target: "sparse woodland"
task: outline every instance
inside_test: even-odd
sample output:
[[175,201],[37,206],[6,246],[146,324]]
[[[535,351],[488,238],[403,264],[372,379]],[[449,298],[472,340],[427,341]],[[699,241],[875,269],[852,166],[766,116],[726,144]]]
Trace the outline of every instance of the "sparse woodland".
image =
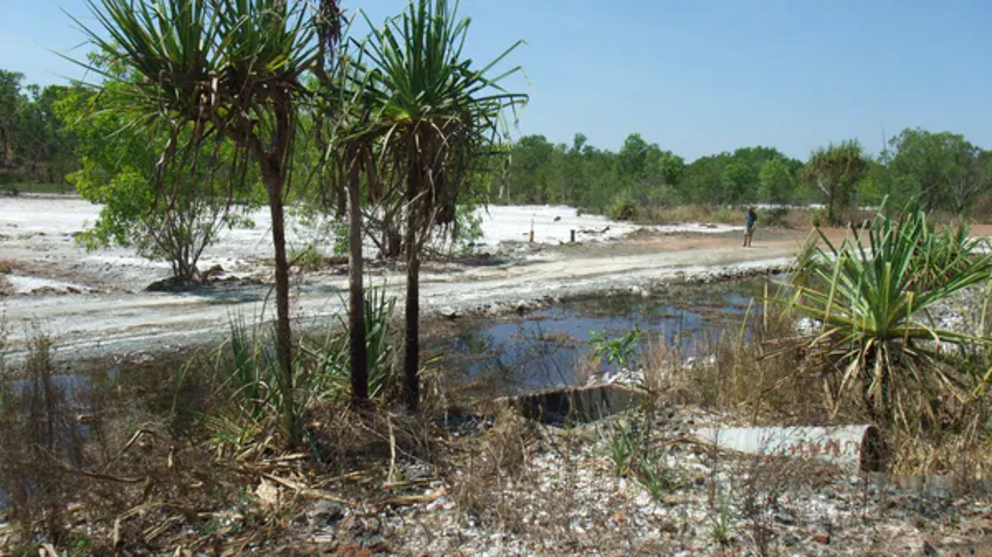
[[[0,554],[35,555],[670,555],[891,554],[989,550],[990,326],[992,255],[987,240],[970,236],[969,223],[988,218],[992,194],[989,154],[957,134],[906,128],[876,157],[855,140],[829,143],[799,162],[770,147],[749,147],[687,161],[634,133],[616,153],[591,147],[580,133],[571,145],[554,145],[541,135],[512,138],[514,121],[529,97],[502,86],[527,60],[515,43],[489,64],[463,54],[471,23],[446,0],[416,0],[363,37],[352,37],[337,0],[94,0],[91,14],[78,14],[95,50],[87,62],[103,81],[38,89],[11,72],[0,72],[0,184],[11,193],[69,188],[105,207],[99,223],[80,239],[90,248],[117,243],[170,262],[178,287],[199,282],[198,256],[223,227],[239,226],[247,208],[266,206],[270,213],[274,319],[260,323],[232,316],[228,338],[222,345],[74,393],[51,365],[52,340],[40,325],[22,366],[0,368],[8,377],[0,386]],[[618,369],[636,404],[603,419],[542,423],[435,360],[423,361],[419,271],[432,240],[465,226],[465,208],[481,202],[567,204],[622,220],[667,221],[695,211],[740,220],[735,205],[761,202],[763,226],[790,205],[817,204],[803,224],[814,232],[787,274],[735,326],[696,340],[692,354],[635,330],[593,336],[584,370],[592,384]],[[348,259],[347,312],[319,335],[294,329],[290,267],[303,264],[286,246],[286,214],[301,208],[336,220]],[[868,423],[880,432],[885,462],[849,467],[817,458],[730,452],[693,436],[702,426],[824,426]],[[367,283],[363,265],[371,255],[396,260],[406,276],[402,305]],[[834,245],[818,226],[849,225],[850,235]]]

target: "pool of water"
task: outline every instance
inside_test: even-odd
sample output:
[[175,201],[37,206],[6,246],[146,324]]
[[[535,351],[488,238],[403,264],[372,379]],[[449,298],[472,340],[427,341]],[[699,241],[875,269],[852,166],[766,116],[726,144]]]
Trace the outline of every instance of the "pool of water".
[[605,363],[591,370],[589,362],[596,347],[589,342],[600,332],[608,340],[622,336],[636,326],[642,333],[634,355],[642,363],[660,350],[678,348],[683,356],[692,356],[700,340],[711,340],[729,328],[741,328],[747,320],[759,318],[763,310],[761,299],[770,279],[762,278],[716,284],[684,286],[646,297],[639,295],[613,296],[567,302],[511,319],[464,319],[453,336],[436,340],[430,344],[432,352],[443,355],[445,369],[456,370],[469,380],[486,379],[489,384],[505,388],[505,395],[552,387],[582,383],[588,371],[611,371],[616,367]]

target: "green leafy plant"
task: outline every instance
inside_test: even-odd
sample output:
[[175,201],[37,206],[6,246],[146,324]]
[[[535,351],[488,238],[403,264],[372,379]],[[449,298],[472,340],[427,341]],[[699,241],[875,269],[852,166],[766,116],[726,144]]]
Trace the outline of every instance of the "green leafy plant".
[[482,222],[482,217],[475,212],[476,206],[473,204],[463,204],[458,206],[456,210],[455,221],[451,231],[452,241],[452,247],[464,254],[469,253],[473,244],[483,237]]
[[[195,359],[184,367],[180,377],[176,397],[187,382],[206,379],[213,402],[207,404],[208,415],[201,415],[201,421],[209,427],[218,440],[240,445],[267,429],[267,420],[289,405],[297,415],[302,416],[309,405],[324,399],[343,400],[350,396],[349,335],[347,330],[333,324],[329,326],[322,341],[315,343],[307,339],[302,340],[293,366],[300,371],[298,389],[288,389],[280,380],[281,374],[271,335],[266,333],[262,325],[250,325],[243,316],[232,316],[229,322],[229,337],[213,354],[212,369],[203,369],[203,362]],[[369,396],[375,399],[384,398],[390,385],[397,352],[391,338],[395,298],[387,296],[383,287],[367,288],[364,302],[367,350],[369,355]]]
[[592,336],[588,343],[594,348],[594,357],[601,358],[610,364],[620,368],[626,368],[635,367],[639,362],[637,351],[643,334],[637,323],[633,328],[617,338],[609,338],[604,331],[591,332]]
[[819,246],[805,251],[793,284],[796,293],[787,303],[823,324],[820,333],[812,339],[812,346],[826,356],[836,373],[831,375],[835,411],[859,384],[865,409],[876,421],[912,427],[948,421],[968,402],[970,392],[986,380],[972,366],[955,366],[946,346],[987,346],[990,339],[935,327],[930,312],[938,304],[948,301],[954,294],[988,280],[992,267],[992,256],[982,249],[986,243],[970,238],[965,227],[937,232],[917,206],[908,206],[898,219],[880,211],[867,228],[845,239],[841,245],[835,247],[822,232]]
[[833,225],[841,224],[841,213],[850,205],[855,192],[855,185],[858,179],[869,166],[861,144],[855,140],[851,140],[819,148],[812,153],[806,165],[803,178],[807,185],[818,190],[825,204],[826,218],[824,224]]
[[[286,399],[287,392],[280,388],[278,364],[270,347],[271,341],[261,330],[259,326],[251,326],[243,316],[230,316],[228,338],[212,354],[212,361],[208,365],[197,359],[190,360],[182,369],[176,391],[176,398],[191,384],[200,381],[205,382],[208,392],[207,397],[212,400],[206,404],[205,413],[200,416],[200,420],[213,434],[218,441],[239,444],[246,442],[265,429],[265,419],[292,401]],[[178,398],[174,404],[179,405]]]
[[[104,85],[123,87],[120,113],[129,127],[166,135],[170,141],[160,161],[161,167],[185,170],[219,138],[230,139],[235,160],[253,161],[265,190],[270,211],[275,268],[276,354],[280,370],[280,390],[289,393],[294,389],[293,353],[289,305],[289,273],[285,237],[284,201],[293,181],[289,163],[299,128],[301,103],[312,93],[303,83],[321,56],[335,48],[339,32],[323,33],[328,27],[320,14],[337,12],[335,0],[323,0],[316,12],[301,0],[155,0],[143,3],[126,0],[89,0],[88,5],[96,25],[73,18],[99,53],[121,71],[115,76],[96,68],[91,69],[108,78]],[[303,429],[300,415],[293,413],[292,397],[284,397],[285,406],[280,409],[288,447],[299,445]],[[159,183],[167,177],[159,174]]]
[[[188,141],[193,132],[192,124],[169,132],[130,127],[130,114],[119,107],[128,99],[130,85],[109,82],[98,96],[83,88],[74,88],[55,104],[56,112],[67,124],[67,129],[81,139],[75,151],[81,160],[81,169],[66,176],[81,196],[102,206],[99,218],[76,239],[89,250],[114,245],[135,248],[140,256],[168,262],[172,269],[174,282],[187,283],[199,279],[197,264],[203,251],[214,242],[222,229],[250,224],[238,208],[251,209],[254,204],[252,189],[255,177],[245,169],[235,155],[231,142],[213,141],[211,147],[188,156],[187,164],[161,164],[162,157],[175,143]],[[110,72],[114,71],[94,56],[94,64]]]
[[[384,287],[373,286],[365,289],[364,306],[365,341],[368,358],[368,394],[370,399],[382,399],[387,395],[389,386],[392,382],[397,352],[392,336],[393,330],[392,324],[395,306],[395,297],[387,296]],[[349,339],[347,332],[343,333],[336,328],[329,328],[322,343],[318,345],[308,342],[303,343],[302,350],[314,363],[310,390],[319,396],[339,399],[350,396],[349,355],[348,349]]]
[[660,501],[664,495],[675,490],[681,485],[675,472],[663,456],[649,452],[642,454],[638,463],[637,474],[638,481],[647,489],[652,500],[656,502]]
[[631,472],[631,463],[635,457],[643,452],[646,442],[646,431],[637,423],[633,421],[619,421],[614,424],[610,437],[606,441],[614,467],[615,474],[619,477],[623,477]]
[[634,216],[636,208],[632,195],[629,190],[625,189],[617,194],[609,208],[608,215],[610,219],[620,221],[625,221],[629,220]]
[[384,287],[371,287],[367,289],[364,303],[366,332],[366,341],[369,369],[369,396],[374,399],[384,397],[391,379],[396,357],[396,350],[391,336],[393,331],[392,324],[396,299],[391,296],[387,296]]
[[290,264],[302,271],[316,271],[322,269],[334,259],[327,256],[317,243],[311,243],[299,247],[295,247],[290,250],[289,257]]
[[765,209],[760,209],[758,213],[760,215],[759,220],[763,227],[788,227],[787,217],[790,210],[786,207],[772,207]]
[[638,415],[626,420],[617,421],[613,426],[606,443],[617,477],[632,477],[645,487],[653,501],[659,501],[663,495],[677,489],[681,484],[677,474],[664,455],[650,445],[650,419],[645,413],[639,413]]

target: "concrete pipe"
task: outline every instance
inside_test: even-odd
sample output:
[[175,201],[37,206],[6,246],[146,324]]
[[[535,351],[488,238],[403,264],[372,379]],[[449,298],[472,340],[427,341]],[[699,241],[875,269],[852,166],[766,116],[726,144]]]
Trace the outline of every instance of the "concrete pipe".
[[882,472],[885,466],[885,449],[879,430],[872,425],[849,425],[835,427],[801,426],[794,427],[704,428],[696,431],[696,437],[702,441],[724,449],[762,456],[780,456],[818,459],[845,467],[854,467],[867,472]]

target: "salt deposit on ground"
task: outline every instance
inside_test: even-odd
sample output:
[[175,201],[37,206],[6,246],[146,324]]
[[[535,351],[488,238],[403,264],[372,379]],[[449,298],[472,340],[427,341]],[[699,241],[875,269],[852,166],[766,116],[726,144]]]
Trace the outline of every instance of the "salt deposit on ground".
[[100,207],[76,197],[42,198],[27,196],[19,197],[0,197],[0,233],[8,235],[42,232],[48,234],[68,234],[84,230],[87,223],[93,223],[99,216]]
[[526,205],[522,206],[491,206],[486,209],[479,209],[477,215],[481,216],[483,237],[478,243],[490,247],[498,246],[501,242],[529,240],[530,231],[534,230],[534,241],[538,243],[557,244],[570,242],[571,232],[575,231],[577,241],[614,239],[641,229],[672,233],[682,232],[719,233],[744,229],[740,226],[716,225],[701,223],[688,223],[672,225],[644,226],[631,223],[613,221],[601,215],[581,214],[574,207],[542,205]]
[[[506,206],[492,205],[477,209],[476,214],[480,218],[483,237],[475,244],[491,248],[505,242],[528,241],[532,228],[535,242],[541,244],[557,244],[569,242],[573,230],[577,241],[603,240],[614,239],[638,230],[649,230],[667,233],[689,232],[702,233],[721,233],[743,229],[739,226],[692,223],[655,226],[644,226],[631,223],[613,221],[601,215],[581,214],[574,207],[542,205]],[[73,235],[83,231],[98,219],[101,206],[76,197],[20,197],[0,199],[0,233],[13,238],[33,236],[38,233],[49,235]],[[267,209],[262,208],[246,214],[254,226],[223,231],[218,242],[207,250],[207,258],[269,256],[271,220]],[[289,245],[304,245],[314,240],[314,234],[290,215],[287,227]],[[112,260],[119,264],[143,266],[148,264],[131,257],[102,254],[101,262]]]
[[[144,353],[203,343],[224,332],[232,311],[267,319],[273,307],[266,296],[272,280],[269,216],[265,210],[252,212],[253,227],[224,232],[218,244],[206,249],[200,262],[201,270],[219,263],[225,272],[223,285],[191,292],[147,292],[144,288],[171,275],[168,266],[139,258],[133,249],[117,248],[86,253],[73,239],[99,216],[99,207],[75,197],[0,198],[0,269],[7,274],[58,281],[60,287],[30,286],[29,294],[14,294],[9,280],[0,287],[8,295],[0,298],[0,305],[12,327],[11,346],[23,347],[27,340],[21,323],[40,321],[51,336],[59,339],[56,356],[71,361],[104,353]],[[569,207],[527,206],[521,207],[489,206],[481,225],[485,236],[478,249],[499,255],[481,260],[425,263],[421,279],[421,309],[426,315],[446,307],[455,313],[511,311],[567,296],[583,296],[614,292],[637,292],[644,295],[671,281],[714,280],[786,266],[798,244],[791,233],[759,236],[754,249],[742,250],[735,235],[699,234],[734,230],[730,227],[693,224],[677,227],[642,227],[654,232],[697,232],[696,234],[649,235],[627,243],[617,237],[638,229],[635,224],[612,222],[598,215],[579,215]],[[340,293],[347,290],[347,279],[341,267],[332,267],[294,273],[293,312],[302,328],[319,327],[342,310]],[[330,254],[332,240],[313,238],[310,230],[291,217],[287,225],[291,250],[314,244],[325,254]],[[368,271],[401,301],[405,290],[402,270],[388,264],[374,264]],[[539,249],[568,241],[573,229],[582,249]],[[533,220],[536,250],[526,243]],[[76,294],[65,284],[84,285]],[[245,282],[231,281],[232,273]]]
[[9,285],[9,291],[14,294],[26,294],[42,290],[46,290],[63,293],[68,292],[82,292],[90,290],[87,287],[62,281],[53,280],[40,277],[30,276],[23,276],[13,274],[5,276],[6,283]]

